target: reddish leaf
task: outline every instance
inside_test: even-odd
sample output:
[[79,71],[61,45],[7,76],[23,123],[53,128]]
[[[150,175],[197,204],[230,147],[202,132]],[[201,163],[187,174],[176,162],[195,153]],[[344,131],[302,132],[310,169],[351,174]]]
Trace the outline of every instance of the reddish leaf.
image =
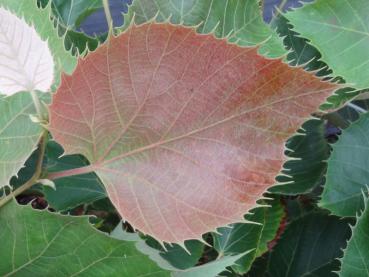
[[277,60],[266,59],[258,55],[256,48],[242,48],[215,38],[211,35],[198,35],[193,29],[165,24],[152,23],[139,26],[132,26],[129,30],[79,61],[79,65],[72,76],[65,76],[50,108],[50,129],[55,139],[64,146],[67,154],[83,153],[93,165],[80,171],[95,170],[106,186],[109,196],[121,215],[138,229],[163,241],[178,242],[193,238],[199,239],[203,233],[224,225],[242,220],[243,216],[272,184],[284,161],[284,142],[333,90],[337,85],[322,81],[300,68],[293,68]]

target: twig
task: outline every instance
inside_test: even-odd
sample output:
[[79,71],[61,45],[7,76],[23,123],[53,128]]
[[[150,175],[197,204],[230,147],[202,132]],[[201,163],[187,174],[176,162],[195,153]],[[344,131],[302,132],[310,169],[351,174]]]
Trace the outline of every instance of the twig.
[[350,102],[349,103],[348,101],[347,106],[353,109],[359,113],[366,113],[367,111],[359,106]]

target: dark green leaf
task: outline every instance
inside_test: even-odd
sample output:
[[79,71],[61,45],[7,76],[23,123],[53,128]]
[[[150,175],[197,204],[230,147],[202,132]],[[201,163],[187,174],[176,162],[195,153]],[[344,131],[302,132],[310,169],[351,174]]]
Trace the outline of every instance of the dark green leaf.
[[204,249],[204,245],[200,241],[192,240],[187,241],[184,243],[186,248],[188,252],[181,246],[177,244],[168,245],[168,244],[165,245],[166,251],[157,241],[150,237],[146,238],[146,242],[149,246],[154,248],[160,251],[159,254],[161,256],[166,260],[173,266],[179,269],[187,269],[192,267],[196,265],[201,257]]
[[227,227],[218,228],[219,234],[214,234],[214,248],[218,251],[220,256],[224,256],[242,253],[252,250],[250,254],[246,255],[236,262],[232,269],[239,273],[244,273],[249,270],[253,261],[268,250],[267,245],[269,242],[275,238],[278,229],[283,216],[284,215],[283,208],[278,199],[262,203],[272,205],[269,207],[260,207],[250,211],[254,214],[245,215],[246,219],[253,222],[260,223],[261,225],[256,224],[244,223],[233,224]]
[[333,146],[333,151],[328,161],[328,167],[325,187],[319,205],[330,210],[334,214],[341,216],[350,216],[354,217],[364,206],[362,195],[362,191],[366,188],[369,178],[369,170],[367,166],[369,163],[369,114],[363,114],[360,119],[344,130],[338,141]]
[[[54,181],[55,182],[56,190],[49,187],[43,187],[43,191],[48,202],[49,202],[50,206],[57,210],[66,210],[77,206],[84,203],[89,203],[106,197],[105,189],[95,173],[90,173],[88,174],[78,175],[69,177],[61,178]],[[73,155],[60,157],[63,152],[61,146],[52,141],[48,143],[47,150],[47,168],[48,172],[54,172],[61,171],[83,166],[89,164],[81,155]]]
[[325,130],[324,121],[316,119],[311,119],[304,123],[296,136],[292,137],[286,144],[287,149],[286,154],[291,159],[285,163],[282,172],[284,175],[277,176],[278,185],[269,189],[270,192],[292,195],[311,192],[320,182],[326,170],[326,164],[325,160],[329,157],[330,147],[325,138]]
[[319,212],[314,212],[297,219],[290,223],[279,241],[272,251],[270,257],[268,264],[268,276],[273,277],[294,277],[301,276],[308,277],[317,276],[332,277],[337,275],[332,271],[337,271],[340,262],[336,259],[341,256],[342,252],[341,248],[345,247],[347,240],[351,233],[348,221],[334,216],[329,216]]

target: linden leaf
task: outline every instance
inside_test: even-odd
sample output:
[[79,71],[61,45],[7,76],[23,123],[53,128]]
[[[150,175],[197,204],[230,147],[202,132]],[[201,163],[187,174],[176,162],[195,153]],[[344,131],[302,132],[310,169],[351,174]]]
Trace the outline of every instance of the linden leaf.
[[300,68],[293,68],[277,59],[267,59],[257,54],[257,48],[243,48],[210,35],[197,34],[193,28],[151,22],[140,26],[133,25],[118,37],[112,37],[108,42],[80,61],[72,76],[65,75],[50,107],[50,130],[54,138],[64,147],[67,154],[82,153],[92,164],[75,172],[82,173],[94,170],[105,185],[110,198],[124,219],[128,220],[134,227],[162,241],[182,243],[186,239],[200,239],[202,234],[227,224],[242,221],[244,214],[255,206],[256,202],[269,187],[275,183],[275,178],[286,159],[283,154],[285,141],[337,86],[321,80]]
[[28,25],[23,19],[19,18],[7,10],[0,7],[0,55],[1,59],[0,66],[0,92],[7,95],[11,95],[20,91],[34,91],[32,90],[48,91],[53,83],[54,75],[54,63],[52,55],[46,41],[43,41],[34,28]]

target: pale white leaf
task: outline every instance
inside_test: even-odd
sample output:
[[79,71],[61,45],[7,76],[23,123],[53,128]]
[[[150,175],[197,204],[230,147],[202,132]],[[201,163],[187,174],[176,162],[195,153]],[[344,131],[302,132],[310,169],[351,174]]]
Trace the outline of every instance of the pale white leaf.
[[11,95],[19,91],[30,91],[35,90],[44,91],[48,91],[53,83],[54,75],[54,62],[47,41],[43,41],[34,28],[26,23],[24,19],[19,18],[5,9],[0,7],[0,93],[7,95]]

